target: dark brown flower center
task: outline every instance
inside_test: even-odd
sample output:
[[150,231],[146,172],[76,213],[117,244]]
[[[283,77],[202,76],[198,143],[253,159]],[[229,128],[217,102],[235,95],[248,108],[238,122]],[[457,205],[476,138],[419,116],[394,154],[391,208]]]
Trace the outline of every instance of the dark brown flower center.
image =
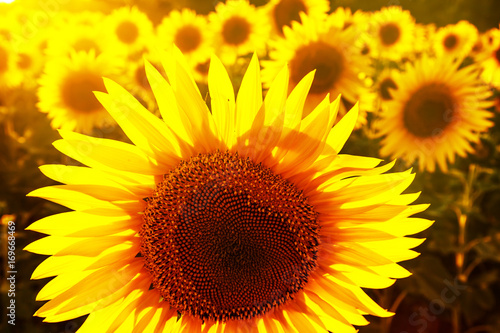
[[10,29],[4,28],[0,28],[0,37],[6,40],[6,41],[10,41],[12,38],[12,31],[11,33]]
[[200,31],[198,28],[192,25],[186,25],[178,30],[175,36],[175,43],[178,48],[184,53],[190,52],[196,49],[200,45],[202,38]]
[[96,42],[88,38],[80,38],[74,43],[73,48],[76,52],[84,51],[85,52],[89,52],[94,49],[96,55],[100,54],[101,53],[101,49],[99,47]]
[[251,31],[251,27],[249,23],[245,18],[237,16],[233,16],[224,22],[222,30],[222,35],[225,43],[233,45],[238,45],[242,44],[247,41]]
[[293,185],[262,165],[228,152],[196,155],[187,161],[183,161],[157,184],[152,197],[147,198],[147,207],[144,213],[144,223],[140,232],[142,238],[141,253],[145,261],[145,266],[151,274],[153,287],[158,289],[163,299],[182,314],[189,314],[204,320],[248,319],[264,313],[288,300],[307,283],[308,275],[315,266],[318,238],[317,214],[300,191]]
[[134,22],[128,21],[123,21],[116,27],[116,31],[115,32],[120,41],[126,44],[133,44],[137,39],[139,35],[139,30],[137,26]]
[[[146,74],[145,65],[141,65],[136,68],[134,75],[136,84],[142,88],[146,90],[150,90],[152,89]],[[156,69],[157,71],[161,73],[162,72],[161,67],[161,66],[154,62],[150,62]]]
[[443,42],[444,47],[448,50],[451,50],[455,48],[458,42],[458,39],[456,35],[452,34],[451,34],[447,36],[446,37]]
[[29,54],[23,53],[19,53],[18,56],[18,60],[17,64],[20,69],[27,69],[33,64],[32,59]]
[[204,76],[208,75],[208,73],[210,65],[210,59],[207,60],[207,61],[199,63],[196,65],[195,70],[200,74]]
[[496,60],[500,66],[500,47],[498,47],[494,53]]
[[101,105],[92,91],[106,91],[101,75],[90,72],[83,71],[81,72],[72,73],[62,82],[61,93],[62,100],[66,106],[77,112],[90,113],[102,109]]
[[341,77],[345,67],[345,59],[343,54],[337,48],[323,42],[313,42],[298,49],[295,54],[294,58],[290,62],[290,66],[291,80],[296,84],[307,74],[316,68],[314,80],[310,92],[313,93],[325,93],[332,89]]
[[482,51],[483,47],[483,44],[481,40],[478,40],[474,45],[472,49],[472,52],[477,53],[481,51]]
[[441,84],[433,83],[421,87],[410,97],[405,106],[403,116],[404,125],[409,132],[419,137],[426,138],[440,135],[446,127],[450,125],[457,117],[456,103],[447,86]]
[[276,26],[281,33],[284,26],[291,26],[291,22],[294,21],[301,22],[299,13],[303,12],[307,14],[307,8],[304,4],[302,0],[281,0],[274,8],[273,14]]
[[391,93],[389,89],[397,89],[397,85],[396,84],[390,77],[383,79],[379,87],[380,94],[383,100],[391,100],[392,98]]
[[9,55],[7,50],[4,48],[0,46],[0,73],[7,71],[8,67],[8,59]]
[[370,49],[369,45],[365,44],[361,50],[361,54],[364,55],[368,55],[370,53]]
[[144,64],[136,68],[134,77],[137,84],[139,86],[144,89],[149,90],[151,90],[151,87],[147,78],[147,77]]
[[394,44],[399,40],[401,32],[399,27],[397,24],[393,23],[387,23],[380,28],[379,35],[382,42],[385,46],[390,46]]

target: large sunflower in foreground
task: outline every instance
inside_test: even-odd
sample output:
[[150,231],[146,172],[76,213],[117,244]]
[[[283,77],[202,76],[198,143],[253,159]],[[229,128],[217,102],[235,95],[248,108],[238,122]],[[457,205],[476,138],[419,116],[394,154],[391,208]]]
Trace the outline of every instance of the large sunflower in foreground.
[[[289,64],[290,72],[290,89],[294,88],[307,73],[313,70],[317,70],[310,92],[307,97],[305,108],[305,115],[310,112],[328,95],[335,96],[342,94],[343,102],[353,105],[360,100],[362,110],[371,109],[367,107],[368,101],[368,89],[363,78],[371,71],[369,58],[363,55],[357,31],[353,29],[342,29],[334,25],[334,21],[325,19],[319,20],[313,20],[302,13],[301,18],[302,24],[292,22],[292,28],[284,27],[285,37],[271,43],[270,60],[263,62],[263,82],[267,87],[278,74],[284,65]],[[363,113],[359,120],[362,124],[366,118]],[[345,114],[346,108],[342,106],[341,115]]]
[[417,160],[421,169],[425,169],[434,172],[436,162],[443,171],[447,171],[447,162],[454,162],[456,154],[463,157],[472,150],[470,141],[475,142],[479,140],[478,133],[486,131],[493,123],[487,119],[492,115],[486,109],[493,104],[488,99],[491,95],[491,91],[477,77],[477,68],[473,66],[467,66],[458,70],[459,62],[452,62],[447,58],[434,58],[424,57],[413,65],[407,65],[406,71],[394,77],[394,82],[397,88],[391,91],[392,100],[387,101],[386,106],[381,114],[382,117],[378,124],[380,134],[385,136],[382,142],[381,154],[385,156],[402,157],[410,163]]
[[54,58],[46,64],[44,72],[39,81],[40,86],[37,93],[39,99],[38,108],[43,112],[48,113],[52,127],[88,133],[95,127],[101,127],[112,122],[112,119],[93,94],[94,91],[104,91],[105,89],[102,77],[114,77],[120,73],[121,66],[117,59],[109,59],[101,55],[96,57],[93,51],[89,53],[83,52],[74,52],[68,57]]
[[338,154],[354,127],[358,113],[357,106],[333,128],[339,100],[330,103],[327,98],[302,121],[302,107],[314,77],[311,72],[287,95],[288,71],[286,67],[280,72],[263,101],[258,60],[253,56],[236,98],[228,74],[217,57],[211,60],[209,78],[211,112],[207,107],[179,51],[175,49],[165,56],[164,62],[169,84],[152,65],[146,69],[164,121],[154,116],[116,83],[105,80],[107,93],[97,93],[97,97],[120,125],[133,144],[96,138],[61,130],[62,139],[53,143],[57,149],[87,166],[44,165],[41,169],[48,177],[65,184],[38,189],[28,194],[56,202],[74,210],[44,218],[27,228],[50,235],[29,245],[25,250],[51,256],[38,266],[31,277],[36,279],[57,276],[38,293],[37,300],[50,300],[35,313],[49,322],[62,321],[90,314],[78,332],[278,332],[356,332],[352,325],[366,325],[364,314],[391,315],[367,296],[361,288],[384,288],[410,273],[396,263],[416,257],[417,253],[409,249],[421,244],[422,240],[404,237],[429,227],[430,221],[408,216],[426,209],[426,205],[408,206],[419,194],[401,194],[414,178],[410,172],[386,173],[394,163],[377,167],[379,159]]

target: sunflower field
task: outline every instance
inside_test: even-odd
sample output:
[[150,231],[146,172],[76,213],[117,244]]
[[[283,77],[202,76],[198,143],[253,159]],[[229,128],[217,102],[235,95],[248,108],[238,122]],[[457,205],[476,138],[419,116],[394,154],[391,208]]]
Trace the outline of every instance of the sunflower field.
[[461,333],[500,332],[500,3],[495,0],[472,1],[354,0],[109,0],[17,0],[0,2],[0,287],[2,314],[0,332],[186,332],[213,333],[261,332]]

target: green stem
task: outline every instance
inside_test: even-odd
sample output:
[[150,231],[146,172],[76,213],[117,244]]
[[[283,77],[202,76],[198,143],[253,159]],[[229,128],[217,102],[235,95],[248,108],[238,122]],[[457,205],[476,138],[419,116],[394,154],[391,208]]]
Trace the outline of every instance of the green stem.
[[[465,184],[464,193],[462,200],[462,208],[457,210],[458,225],[459,226],[457,243],[458,247],[455,257],[456,266],[458,279],[465,284],[467,281],[469,272],[464,275],[464,264],[466,252],[466,238],[467,214],[471,211],[473,203],[472,193],[473,191],[473,186],[477,172],[477,166],[474,164],[470,164],[467,180]],[[453,310],[452,316],[453,328],[453,333],[460,333],[461,328],[460,321],[460,305],[458,304]]]

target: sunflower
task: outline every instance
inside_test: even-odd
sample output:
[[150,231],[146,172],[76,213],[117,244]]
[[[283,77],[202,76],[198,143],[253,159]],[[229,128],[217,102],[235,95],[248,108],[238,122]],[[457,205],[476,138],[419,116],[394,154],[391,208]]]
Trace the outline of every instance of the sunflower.
[[4,119],[4,117],[12,111],[14,106],[16,102],[16,94],[14,90],[17,88],[12,88],[0,87],[0,123],[2,123]]
[[144,59],[148,59],[148,62],[154,66],[157,70],[161,71],[161,62],[157,53],[150,50],[144,51],[143,57],[135,61],[127,61],[127,72],[122,76],[123,86],[127,89],[142,102],[146,105],[149,110],[156,110],[156,105],[151,86],[147,78],[145,65],[146,63]]
[[371,35],[371,42],[375,57],[391,60],[398,61],[411,52],[416,46],[415,44],[419,42],[415,37],[415,21],[408,10],[403,10],[398,6],[385,7],[378,11],[372,14],[370,19],[371,23],[370,31]]
[[182,11],[174,10],[165,18],[157,28],[158,41],[160,45],[172,45],[173,42],[183,53],[191,63],[196,63],[207,60],[212,52],[212,37],[208,28],[207,18],[201,15],[197,15],[195,11],[185,8]]
[[322,19],[330,9],[329,1],[323,0],[270,0],[263,8],[272,24],[273,31],[272,35],[283,36],[283,28],[286,26],[291,27],[292,21],[301,22],[300,13],[303,12],[312,19]]
[[373,56],[372,49],[368,32],[370,19],[370,14],[359,10],[353,13],[350,8],[338,7],[336,10],[328,15],[327,19],[331,25],[341,30],[350,29],[356,30],[357,37],[356,42],[361,48],[361,54],[366,57]]
[[135,7],[122,7],[114,10],[111,14],[106,17],[106,30],[111,31],[111,37],[115,45],[119,45],[124,48],[125,48],[127,53],[132,54],[136,52],[140,52],[151,42],[153,34],[153,26],[147,15]]
[[198,62],[194,64],[193,69],[192,67],[193,76],[196,82],[206,84],[208,83],[208,76],[210,61],[210,57],[207,57],[207,58]]
[[396,90],[391,90],[392,99],[383,110],[379,124],[379,134],[385,136],[382,142],[381,154],[385,156],[402,157],[410,163],[418,159],[419,168],[434,172],[436,162],[443,171],[447,171],[447,161],[453,164],[456,154],[463,156],[472,151],[470,141],[476,142],[480,139],[478,133],[487,130],[493,123],[487,119],[492,115],[485,109],[493,105],[487,99],[492,95],[487,87],[481,83],[477,77],[477,68],[473,66],[468,66],[458,70],[459,61],[450,62],[448,58],[430,58],[426,56],[413,65],[408,64],[405,72],[395,78]]
[[475,26],[467,21],[461,21],[456,24],[448,25],[437,30],[434,36],[433,48],[437,56],[441,57],[446,56],[446,57],[462,59],[469,55],[478,38],[478,32]]
[[60,27],[67,24],[73,25],[74,24],[80,26],[85,26],[90,29],[94,27],[102,26],[101,25],[104,20],[106,16],[100,11],[82,10],[83,11],[71,12],[66,11],[55,17],[55,21],[54,25]]
[[51,127],[90,133],[93,127],[101,127],[111,122],[112,119],[95,97],[92,91],[104,91],[104,85],[102,77],[113,77],[117,75],[121,67],[116,61],[112,62],[103,56],[96,56],[92,52],[74,52],[68,57],[51,59],[46,65],[44,72],[39,82],[38,96],[39,100],[38,107],[42,112],[48,113],[48,117],[52,119]]
[[360,32],[366,32],[369,26],[369,22],[370,14],[359,10],[353,13],[350,8],[346,7],[338,7],[333,12],[328,15],[328,20],[331,20],[333,25],[341,29],[346,29],[351,28],[355,29]]
[[392,91],[397,89],[396,81],[395,77],[399,75],[400,71],[398,69],[390,68],[386,68],[377,76],[377,80],[375,86],[378,95],[382,103],[392,100],[392,96],[393,92]]
[[418,58],[419,58],[421,54],[425,53],[427,54],[432,52],[434,36],[436,33],[437,29],[435,24],[431,23],[432,24],[415,24],[415,37],[416,41],[414,44],[414,52],[408,55],[407,58],[409,58],[413,61]]
[[31,277],[36,279],[57,276],[38,293],[37,300],[50,300],[35,313],[49,322],[62,321],[90,314],[78,332],[154,332],[289,332],[355,332],[353,325],[367,325],[364,314],[391,315],[367,296],[361,287],[384,288],[410,273],[396,263],[417,256],[411,249],[423,240],[404,237],[429,227],[431,221],[408,217],[424,210],[428,205],[409,205],[419,194],[401,194],[414,178],[410,172],[386,173],[394,163],[378,166],[379,159],[338,154],[356,124],[357,106],[332,129],[340,99],[330,103],[327,98],[304,120],[301,116],[304,100],[313,80],[313,73],[309,74],[287,95],[288,69],[282,69],[263,101],[258,59],[252,58],[236,98],[228,75],[219,59],[212,57],[209,73],[211,112],[206,106],[179,50],[175,49],[163,58],[169,84],[152,65],[145,68],[164,120],[154,116],[121,87],[110,80],[105,80],[107,92],[95,94],[123,129],[133,144],[97,138],[61,130],[62,139],[54,143],[55,148],[87,166],[44,165],[40,168],[45,175],[64,184],[37,189],[29,194],[56,202],[74,210],[44,218],[27,228],[51,235],[29,244],[25,250],[51,256],[38,266]]
[[15,67],[17,71],[21,77],[21,84],[25,87],[36,87],[38,78],[42,71],[45,60],[44,56],[40,54],[38,46],[40,46],[35,43],[24,43],[18,50],[16,56]]
[[[343,102],[354,105],[359,99],[363,110],[366,110],[365,99],[368,93],[368,89],[364,83],[364,79],[370,71],[370,63],[369,58],[362,55],[361,48],[357,38],[358,34],[355,29],[340,29],[334,26],[331,20],[313,20],[301,13],[302,24],[294,22],[291,29],[287,27],[284,29],[285,37],[271,44],[270,61],[263,62],[263,82],[267,87],[278,74],[281,68],[288,63],[290,68],[290,79],[289,86],[291,91],[307,73],[313,70],[318,70],[306,101],[305,114],[310,112],[329,94],[336,97],[338,94],[342,94]],[[361,116],[358,122],[363,123],[367,117]],[[345,114],[346,108],[342,107],[341,114]]]
[[483,50],[475,56],[476,59],[480,64],[482,68],[481,77],[486,83],[490,84],[496,88],[500,90],[500,29],[491,29],[485,36],[485,41],[483,44]]
[[21,82],[22,78],[21,74],[16,67],[17,55],[12,49],[9,42],[4,39],[0,36],[0,87],[10,87],[17,86]]
[[261,9],[257,9],[246,0],[229,0],[225,3],[221,2],[217,4],[215,12],[209,13],[209,24],[212,29],[214,46],[224,63],[233,63],[238,56],[249,54],[253,52],[261,52],[265,50],[267,41],[269,36],[269,25],[267,17]]
[[55,24],[55,29],[58,33],[50,38],[49,37],[46,52],[48,57],[67,57],[72,51],[81,52],[79,51],[88,52],[93,51],[96,55],[109,54],[111,58],[118,55],[124,55],[123,49],[116,43],[112,39],[112,34],[107,30],[101,15],[86,12],[78,15],[72,15],[68,13],[59,19],[61,20]]
[[2,12],[3,16],[2,15],[2,20],[0,20],[0,39],[6,40],[9,41],[12,39],[12,27],[18,25],[16,21],[13,17],[12,13],[5,8]]

